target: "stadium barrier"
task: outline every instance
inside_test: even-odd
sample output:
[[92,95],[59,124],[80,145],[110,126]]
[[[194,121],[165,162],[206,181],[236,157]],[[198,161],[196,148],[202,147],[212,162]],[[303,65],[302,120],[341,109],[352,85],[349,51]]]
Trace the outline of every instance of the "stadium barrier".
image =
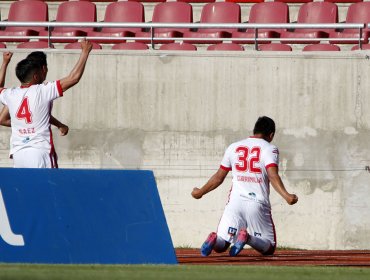
[[0,262],[13,263],[58,263],[69,264],[74,263],[87,264],[91,263],[106,264],[178,264],[152,171],[103,170],[33,169],[23,169],[1,168],[0,173],[1,178],[0,189]]
[[[357,29],[359,35],[357,40],[360,50],[362,45],[366,41],[363,37],[362,31],[367,25],[363,23],[343,23],[321,24],[306,24],[296,23],[274,24],[262,24],[238,23],[234,24],[220,23],[135,23],[113,23],[71,22],[0,22],[0,28],[9,26],[20,27],[45,27],[49,31],[47,36],[0,36],[0,41],[3,39],[41,39],[48,40],[49,46],[51,46],[52,39],[80,39],[84,38],[97,40],[98,39],[112,39],[112,37],[96,36],[92,37],[86,36],[52,36],[51,31],[54,27],[89,27],[93,28],[114,27],[138,28],[142,28],[150,31],[150,37],[114,37],[114,40],[149,40],[153,50],[156,40],[165,41],[171,41],[175,40],[182,41],[190,40],[195,41],[239,41],[250,41],[255,44],[255,49],[258,50],[258,44],[262,42],[279,41],[279,42],[292,41],[292,38],[258,38],[258,29],[331,29],[335,30],[352,29]],[[255,29],[254,38],[196,38],[174,37],[155,37],[155,28],[178,28],[201,29],[216,28],[251,29]],[[353,37],[349,38],[294,38],[294,41],[314,42],[325,41],[350,42],[355,40]]]

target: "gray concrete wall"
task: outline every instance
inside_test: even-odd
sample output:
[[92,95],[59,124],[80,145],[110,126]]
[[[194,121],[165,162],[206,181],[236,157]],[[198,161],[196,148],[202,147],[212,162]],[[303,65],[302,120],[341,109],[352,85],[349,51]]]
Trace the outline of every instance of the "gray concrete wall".
[[[215,230],[224,207],[231,182],[230,177],[216,190],[200,200],[191,199],[190,193],[193,187],[202,186],[218,167],[226,147],[234,141],[249,136],[258,116],[267,115],[276,120],[277,134],[274,141],[281,151],[280,172],[287,189],[298,194],[300,201],[296,206],[289,206],[272,190],[271,199],[279,246],[313,249],[369,249],[370,223],[370,174],[364,168],[370,164],[370,114],[369,108],[370,62],[366,52],[312,53],[262,53],[258,52],[226,53],[199,51],[195,53],[148,51],[115,52],[103,50],[92,52],[83,78],[77,86],[65,93],[64,97],[54,102],[53,114],[70,126],[70,135],[61,138],[55,129],[55,140],[61,168],[79,168],[152,169],[155,174],[164,209],[175,246],[200,246],[209,232]],[[50,50],[48,54],[49,68],[48,80],[55,80],[68,74],[78,57],[78,51]],[[12,166],[7,156],[9,145],[9,130],[3,127],[0,131],[0,166]],[[26,55],[25,51],[17,50],[10,65],[6,86],[18,84],[13,74],[16,62]]]

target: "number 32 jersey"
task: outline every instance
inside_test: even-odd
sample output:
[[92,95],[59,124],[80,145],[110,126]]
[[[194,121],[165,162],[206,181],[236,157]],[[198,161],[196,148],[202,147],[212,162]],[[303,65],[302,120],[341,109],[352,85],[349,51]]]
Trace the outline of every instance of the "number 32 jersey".
[[279,153],[277,147],[271,144],[263,139],[251,137],[232,144],[228,147],[221,163],[221,168],[228,171],[232,171],[233,183],[230,200],[235,196],[258,202],[270,207],[270,202],[269,197],[270,191],[269,180],[267,174],[267,169],[274,166],[277,167],[279,163]]
[[63,95],[63,92],[59,81],[33,85],[29,87],[17,87],[6,89],[2,89],[0,93],[0,100],[3,104],[8,106],[11,119],[12,133],[10,141],[11,142],[10,155],[22,149],[31,147],[51,151],[53,147],[53,143],[50,122],[50,118],[52,106],[52,101]]

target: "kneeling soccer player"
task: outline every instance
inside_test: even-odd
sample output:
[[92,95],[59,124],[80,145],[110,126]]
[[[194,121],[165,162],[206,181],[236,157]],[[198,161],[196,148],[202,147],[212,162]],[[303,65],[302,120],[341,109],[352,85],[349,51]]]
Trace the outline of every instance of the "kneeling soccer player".
[[286,201],[290,205],[297,203],[298,197],[294,194],[290,194],[286,189],[278,173],[279,153],[277,147],[271,144],[275,134],[275,122],[270,118],[263,116],[258,119],[253,130],[253,136],[232,144],[227,148],[219,169],[202,188],[194,188],[191,194],[194,198],[199,199],[204,195],[220,186],[230,170],[232,171],[233,183],[229,199],[219,224],[217,232],[211,232],[201,248],[202,256],[208,256],[213,250],[217,252],[224,252],[232,245],[229,252],[230,256],[236,256],[242,251],[243,247],[247,244],[264,255],[272,255],[276,247],[276,235],[271,213],[271,207],[269,198],[270,188],[270,182],[273,187]]

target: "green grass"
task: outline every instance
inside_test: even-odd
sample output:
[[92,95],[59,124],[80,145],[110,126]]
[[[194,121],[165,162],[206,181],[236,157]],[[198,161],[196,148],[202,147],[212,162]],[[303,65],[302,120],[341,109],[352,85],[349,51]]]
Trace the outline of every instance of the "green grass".
[[87,280],[102,279],[106,280],[115,279],[153,279],[157,280],[168,279],[174,280],[179,279],[190,279],[192,280],[205,279],[213,280],[218,279],[244,279],[249,280],[260,279],[267,280],[265,279],[287,280],[296,279],[300,280],[311,279],[339,280],[346,279],[366,280],[370,279],[370,268],[332,267],[317,267],[307,266],[303,267],[263,266],[218,266],[176,265],[169,266],[167,265],[38,265],[0,264],[0,280],[13,279],[20,279],[24,280],[35,279],[60,279],[64,280],[81,279]]

